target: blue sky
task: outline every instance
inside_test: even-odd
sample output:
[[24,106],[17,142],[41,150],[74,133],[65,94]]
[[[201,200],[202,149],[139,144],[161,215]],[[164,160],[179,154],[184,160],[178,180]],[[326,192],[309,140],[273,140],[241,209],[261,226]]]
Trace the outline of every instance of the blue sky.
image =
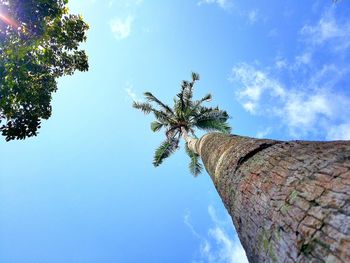
[[53,99],[53,116],[43,123],[39,136],[25,141],[1,142],[0,195],[0,263],[105,262],[156,262],[221,263],[246,262],[245,256],[226,211],[208,175],[204,173],[197,178],[193,178],[187,169],[188,161],[183,151],[178,152],[157,169],[152,166],[153,151],[162,140],[162,134],[153,134],[149,128],[151,118],[131,108],[132,100],[142,100],[142,92],[151,91],[164,101],[171,103],[173,97],[178,91],[181,80],[189,78],[192,70],[201,74],[201,80],[196,88],[197,97],[210,92],[215,96],[211,105],[218,105],[229,112],[234,134],[290,140],[294,139],[317,140],[350,139],[349,109],[350,105],[349,77],[350,65],[350,1],[339,1],[336,5],[329,1],[257,1],[208,0],[201,1],[94,0],[70,0],[70,12],[81,14],[90,25],[87,43],[83,45],[89,55],[90,71],[59,79],[59,89]]

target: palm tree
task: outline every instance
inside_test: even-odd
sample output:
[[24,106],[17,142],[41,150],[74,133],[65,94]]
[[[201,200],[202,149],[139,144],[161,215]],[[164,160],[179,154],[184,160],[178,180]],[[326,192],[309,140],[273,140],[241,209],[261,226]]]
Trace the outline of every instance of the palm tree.
[[[154,166],[158,166],[177,149],[179,148],[179,141],[182,136],[186,142],[186,151],[191,160],[189,166],[191,173],[196,176],[201,172],[202,166],[199,162],[199,156],[194,147],[192,142],[196,141],[187,134],[190,133],[195,136],[195,129],[210,131],[218,131],[224,133],[230,133],[230,128],[227,122],[229,117],[226,111],[219,110],[219,108],[208,108],[201,105],[205,102],[209,102],[212,98],[211,94],[208,94],[199,100],[193,101],[193,89],[195,84],[199,79],[198,73],[192,73],[192,81],[182,81],[181,90],[174,99],[174,107],[172,108],[162,102],[149,92],[145,92],[144,95],[147,101],[143,103],[134,101],[133,107],[141,110],[146,114],[153,113],[157,121],[151,122],[151,128],[153,132],[157,132],[164,128],[166,139],[155,152],[154,160],[153,162]],[[155,108],[152,103],[156,106]]]
[[[193,86],[199,78],[198,74],[193,74],[191,82],[183,82],[181,91],[175,100],[174,110],[168,107],[149,93],[145,93],[148,103],[134,103],[134,107],[148,113],[153,112],[158,121],[151,124],[152,130],[157,131],[164,127],[166,131],[166,141],[157,149],[154,160],[154,165],[158,165],[176,149],[181,136],[186,140],[187,151],[191,159],[190,170],[196,174],[200,172],[199,158],[201,159],[234,223],[239,237],[250,262],[350,262],[350,141],[319,142],[299,141],[288,142],[253,138],[226,134],[230,131],[227,124],[228,114],[223,110],[202,107],[201,103],[210,99],[210,94],[198,101],[192,101]],[[188,133],[194,134],[194,128],[218,131],[223,133],[207,133],[199,139],[190,137]],[[152,107],[153,101],[159,108]]]

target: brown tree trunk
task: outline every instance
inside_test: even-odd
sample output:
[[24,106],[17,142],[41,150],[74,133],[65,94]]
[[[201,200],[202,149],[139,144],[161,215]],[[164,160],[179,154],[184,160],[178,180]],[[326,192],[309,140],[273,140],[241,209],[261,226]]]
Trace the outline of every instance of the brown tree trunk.
[[286,142],[212,133],[204,136],[195,143],[196,152],[200,154],[207,171],[210,175],[221,198],[231,216],[244,249],[250,262],[350,262],[350,141],[319,142],[297,141]]

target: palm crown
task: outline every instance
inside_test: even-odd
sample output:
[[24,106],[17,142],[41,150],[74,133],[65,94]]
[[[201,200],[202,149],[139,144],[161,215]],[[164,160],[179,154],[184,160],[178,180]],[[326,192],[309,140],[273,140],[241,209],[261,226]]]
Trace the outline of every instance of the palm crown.
[[[182,81],[181,90],[174,99],[174,106],[171,108],[162,102],[149,92],[144,93],[147,102],[138,102],[134,101],[133,107],[142,111],[146,114],[153,113],[155,117],[156,121],[151,123],[151,127],[152,131],[157,132],[163,128],[165,130],[166,140],[156,149],[153,162],[154,166],[158,166],[177,149],[179,148],[179,142],[182,136],[187,136],[187,132],[195,136],[195,129],[210,131],[217,131],[225,133],[230,133],[230,128],[227,122],[229,117],[226,111],[222,111],[217,107],[214,108],[201,106],[203,103],[211,100],[212,96],[208,94],[199,100],[193,100],[193,89],[195,84],[199,79],[198,73],[192,73],[192,81]],[[189,167],[192,174],[197,175],[201,172],[202,166],[199,161],[199,155],[188,148],[186,143],[186,151],[191,160]]]

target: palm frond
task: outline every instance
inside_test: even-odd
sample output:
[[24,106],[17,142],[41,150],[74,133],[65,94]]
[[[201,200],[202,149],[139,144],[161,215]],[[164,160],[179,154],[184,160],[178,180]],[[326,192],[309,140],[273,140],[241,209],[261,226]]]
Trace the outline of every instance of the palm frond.
[[132,106],[137,109],[139,109],[146,114],[153,112],[154,115],[157,120],[164,125],[169,124],[172,122],[171,118],[164,112],[154,109],[152,105],[150,103],[146,102],[138,102],[134,101]]
[[219,110],[218,108],[212,108],[200,107],[198,113],[196,117],[197,120],[208,120],[212,119],[216,120],[227,121],[229,118],[229,116],[226,111]]
[[175,110],[182,111],[184,110],[186,106],[185,105],[184,97],[185,83],[184,85],[183,83],[181,92],[176,95],[178,98],[178,100],[176,100],[175,105]]
[[164,124],[157,121],[155,121],[151,123],[151,130],[154,132],[156,132],[160,130],[164,125]]
[[198,73],[192,72],[192,78],[193,82],[200,80],[200,77]]
[[169,126],[168,130],[167,128],[165,135],[166,133],[166,136],[168,139],[175,138],[175,137],[180,131],[180,127],[176,126]]
[[162,102],[157,98],[150,92],[145,92],[144,95],[149,102],[153,102],[157,104],[159,106],[167,113],[171,115],[175,115],[174,114],[171,108],[167,105]]
[[224,133],[230,133],[231,129],[227,122],[219,119],[202,119],[197,121],[195,124],[194,122],[194,126],[200,129],[208,131],[218,131]]
[[201,102],[208,101],[212,100],[212,95],[211,94],[207,94],[199,101]]
[[202,172],[203,168],[199,160],[200,160],[200,156],[189,149],[189,148],[186,143],[186,152],[190,158],[189,169],[191,173],[195,176],[197,176]]
[[[194,115],[195,112],[199,110],[199,108],[203,102],[207,101],[208,102],[212,100],[212,95],[210,94],[205,95],[202,99],[201,97],[201,99],[196,101],[192,103],[192,107],[190,107],[190,111],[188,112],[188,116],[193,115]],[[204,108],[206,107],[201,107],[203,108]],[[208,107],[207,109],[209,109]]]
[[179,120],[183,120],[184,118],[184,112],[186,108],[182,95],[184,94],[180,93],[176,95],[179,97],[179,100],[176,100],[174,106],[175,115],[178,121]]
[[182,90],[183,90],[189,87],[190,83],[189,81],[183,80],[182,83],[181,88],[182,86]]
[[184,95],[182,95],[185,108],[191,107],[192,98],[193,96],[193,92],[194,82],[190,82],[184,81],[183,80],[182,91],[181,93]]
[[197,109],[198,111],[197,116],[201,116],[201,115],[214,111],[219,109],[217,108],[205,107],[201,105],[198,105]]
[[137,109],[139,109],[146,114],[148,114],[154,110],[154,109],[150,103],[143,103],[134,101],[132,106]]
[[175,138],[168,140],[166,140],[156,149],[154,157],[153,164],[155,166],[159,166],[163,161],[163,160],[167,158],[177,149],[178,143],[177,139],[173,139]]
[[191,82],[185,81],[183,81],[182,88],[183,98],[186,109],[191,108],[192,108],[193,104],[192,97],[193,99],[193,89],[196,82],[197,81],[201,78],[200,77],[198,73],[192,72],[192,80]]
[[156,119],[156,120],[165,125],[171,124],[172,123],[172,119],[165,113],[161,111],[156,110],[152,110],[154,115]]

